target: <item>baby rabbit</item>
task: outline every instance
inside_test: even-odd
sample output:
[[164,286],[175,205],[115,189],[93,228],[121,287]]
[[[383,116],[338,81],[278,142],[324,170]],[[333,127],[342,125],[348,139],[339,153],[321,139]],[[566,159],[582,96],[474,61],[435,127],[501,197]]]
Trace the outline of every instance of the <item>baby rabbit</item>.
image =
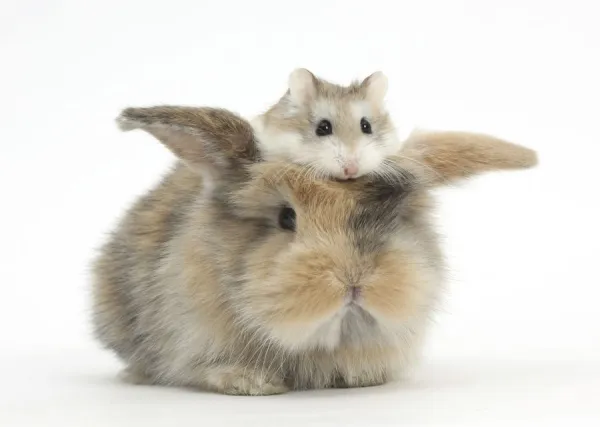
[[180,159],[166,177],[129,209],[93,264],[93,322],[97,339],[118,355],[126,365],[125,378],[136,383],[195,387],[227,394],[266,395],[301,389],[372,386],[399,378],[417,355],[444,278],[444,261],[430,223],[430,189],[486,171],[527,168],[537,163],[534,151],[488,136],[453,131],[415,135],[394,155],[388,157],[386,175],[375,174],[344,182],[314,176],[306,167],[289,162],[264,161],[249,122],[224,109],[160,106],[124,109],[118,121],[123,130],[141,129],[151,134]]

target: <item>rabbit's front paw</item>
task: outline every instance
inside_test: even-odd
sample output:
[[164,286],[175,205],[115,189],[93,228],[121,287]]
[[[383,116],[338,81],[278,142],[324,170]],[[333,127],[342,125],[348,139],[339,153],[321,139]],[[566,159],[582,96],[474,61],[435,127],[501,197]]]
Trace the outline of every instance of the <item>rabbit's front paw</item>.
[[350,388],[369,387],[381,385],[387,381],[380,375],[374,375],[370,373],[364,373],[360,375],[349,375],[342,377],[337,377],[334,381],[333,388]]
[[126,383],[137,385],[153,385],[154,381],[148,376],[143,372],[143,370],[135,366],[128,366],[120,372],[119,376],[120,380]]
[[235,395],[268,395],[281,394],[287,392],[288,388],[284,385],[283,379],[275,376],[268,376],[264,373],[254,371],[240,367],[222,367],[215,370],[207,375],[206,380],[209,387],[224,394]]

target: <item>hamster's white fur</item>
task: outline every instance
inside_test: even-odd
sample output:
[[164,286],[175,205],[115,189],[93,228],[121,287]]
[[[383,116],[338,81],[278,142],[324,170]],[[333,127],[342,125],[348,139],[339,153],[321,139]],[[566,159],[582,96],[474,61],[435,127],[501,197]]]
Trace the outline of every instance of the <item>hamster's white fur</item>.
[[[283,160],[309,166],[316,175],[343,179],[356,178],[382,169],[386,157],[393,155],[401,148],[401,143],[383,102],[387,91],[387,79],[383,73],[375,72],[361,82],[353,82],[347,86],[340,86],[319,78],[306,69],[296,69],[290,74],[288,90],[276,104],[251,120],[262,155],[268,160]],[[318,136],[316,130],[322,120],[328,120],[332,127],[331,135]],[[370,127],[370,133],[364,132],[361,123],[365,119]]]

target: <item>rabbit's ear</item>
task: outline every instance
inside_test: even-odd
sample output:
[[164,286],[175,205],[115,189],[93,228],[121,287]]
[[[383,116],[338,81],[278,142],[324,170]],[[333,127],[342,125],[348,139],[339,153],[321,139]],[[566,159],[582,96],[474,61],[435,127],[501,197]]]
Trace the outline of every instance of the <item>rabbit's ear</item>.
[[236,114],[225,109],[206,107],[157,106],[144,108],[128,108],[122,111],[121,115],[116,119],[121,130],[127,131],[135,129],[141,129],[151,134],[161,142],[179,158],[192,169],[213,174],[220,175],[236,171],[240,172],[242,166],[250,164],[258,160],[259,154],[256,146],[252,129],[248,122]]
[[484,134],[454,131],[446,132],[415,132],[409,136],[400,153],[402,162],[408,165],[407,160],[420,167],[421,175],[425,175],[425,181],[434,186],[449,183],[476,175],[491,171],[527,169],[536,166],[538,161],[536,152],[528,148],[518,145]]

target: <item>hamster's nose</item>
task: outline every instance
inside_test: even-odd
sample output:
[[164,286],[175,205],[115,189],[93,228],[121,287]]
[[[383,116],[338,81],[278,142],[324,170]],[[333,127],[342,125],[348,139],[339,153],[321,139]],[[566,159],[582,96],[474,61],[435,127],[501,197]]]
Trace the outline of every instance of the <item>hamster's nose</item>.
[[358,174],[359,169],[356,161],[349,161],[344,164],[343,171],[346,178],[351,178]]

